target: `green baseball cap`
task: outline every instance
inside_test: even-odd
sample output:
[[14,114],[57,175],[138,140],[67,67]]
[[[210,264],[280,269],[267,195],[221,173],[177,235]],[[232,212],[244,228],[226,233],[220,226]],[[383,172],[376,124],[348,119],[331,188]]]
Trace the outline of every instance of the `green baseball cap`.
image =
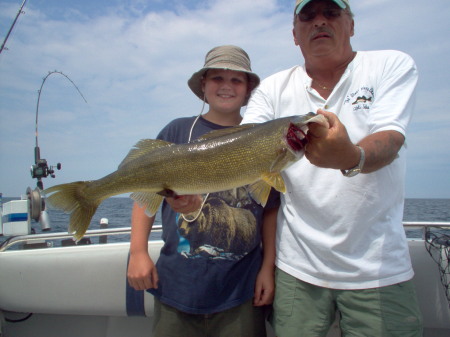
[[[305,5],[312,1],[313,0],[296,0],[295,9],[295,14],[298,14],[302,9]],[[348,7],[350,7],[349,2],[349,0],[331,0],[334,2],[341,8],[344,9]]]

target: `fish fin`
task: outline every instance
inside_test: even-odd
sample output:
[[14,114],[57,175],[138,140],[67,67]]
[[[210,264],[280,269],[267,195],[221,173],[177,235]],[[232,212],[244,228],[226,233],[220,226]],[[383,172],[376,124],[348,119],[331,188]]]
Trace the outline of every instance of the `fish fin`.
[[253,127],[259,124],[255,123],[250,123],[248,124],[244,124],[227,128],[216,130],[211,131],[201,136],[194,141],[192,142],[198,142],[212,139],[233,134]]
[[174,143],[168,142],[163,140],[153,139],[143,139],[138,142],[129,152],[120,164],[119,167],[120,168],[126,164],[142,156],[146,155],[152,151],[156,149],[168,146],[174,145]]
[[44,194],[52,193],[46,198],[46,202],[51,206],[60,209],[66,213],[70,213],[70,221],[68,231],[70,234],[74,233],[74,238],[78,241],[83,237],[90,224],[92,218],[102,200],[93,200],[88,198],[85,192],[89,182],[78,181],[71,183],[52,186],[44,191]]
[[284,193],[286,192],[286,189],[285,184],[283,178],[280,173],[273,173],[269,172],[262,175],[262,179],[268,184],[278,191]]
[[154,216],[158,210],[164,198],[164,197],[155,193],[151,192],[137,192],[132,194],[129,196],[141,206],[139,207],[145,207],[146,209],[145,213],[149,216]]
[[272,187],[263,180],[258,180],[258,181],[247,186],[247,188],[252,198],[262,206],[264,207],[266,205],[270,192],[271,188]]

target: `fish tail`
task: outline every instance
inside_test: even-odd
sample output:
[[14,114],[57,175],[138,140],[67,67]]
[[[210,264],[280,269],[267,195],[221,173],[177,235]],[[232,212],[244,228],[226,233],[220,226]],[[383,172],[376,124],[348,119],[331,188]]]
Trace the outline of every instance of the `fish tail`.
[[70,223],[68,229],[69,233],[74,233],[74,238],[78,241],[83,237],[90,223],[93,216],[102,200],[96,200],[88,197],[86,190],[89,182],[81,181],[53,186],[44,191],[45,194],[51,193],[46,200],[48,204],[65,212],[70,214]]

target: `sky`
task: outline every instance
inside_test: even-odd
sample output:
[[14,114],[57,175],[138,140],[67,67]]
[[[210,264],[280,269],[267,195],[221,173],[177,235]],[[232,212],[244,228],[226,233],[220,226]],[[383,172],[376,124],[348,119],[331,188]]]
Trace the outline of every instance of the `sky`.
[[[37,182],[31,178],[30,168],[34,161],[36,117],[38,111],[38,143],[41,155],[51,165],[62,164],[61,171],[55,170],[56,177],[43,179],[44,187],[73,181],[98,179],[114,171],[133,145],[143,138],[155,138],[160,129],[174,118],[197,115],[203,103],[187,87],[188,78],[203,66],[205,54],[213,47],[231,43],[244,48],[251,57],[253,70],[262,78],[305,61],[292,39],[292,16],[294,0],[28,0],[0,56],[0,191],[6,197],[16,197],[25,194],[27,187],[35,188]],[[416,96],[415,113],[407,134],[408,164],[406,175],[406,198],[450,198],[450,56],[450,19],[450,0],[350,0],[355,17],[355,36],[351,39],[354,50],[394,49],[404,51],[413,57],[420,72]],[[24,0],[0,0],[0,37],[2,43]],[[42,88],[38,106],[38,92],[46,76],[53,71],[59,71],[68,77],[55,72],[47,78]]]

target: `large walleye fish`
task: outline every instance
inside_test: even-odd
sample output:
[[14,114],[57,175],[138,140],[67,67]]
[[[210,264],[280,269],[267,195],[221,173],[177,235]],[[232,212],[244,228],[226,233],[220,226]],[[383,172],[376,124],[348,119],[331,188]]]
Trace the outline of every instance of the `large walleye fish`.
[[305,134],[308,128],[308,123],[315,122],[328,128],[328,123],[324,115],[308,114],[281,118],[259,124],[246,124],[211,132],[193,142],[185,144],[175,144],[159,140],[148,139],[139,141],[125,158],[116,171],[100,179],[92,181],[81,181],[53,186],[45,190],[44,194],[52,194],[46,199],[50,205],[71,214],[69,230],[78,241],[83,237],[97,208],[103,200],[115,195],[132,192],[131,198],[146,208],[148,214],[155,214],[165,196],[216,192],[249,185],[249,190],[253,198],[262,205],[266,203],[271,187],[281,192],[285,193],[285,186],[280,172],[303,156],[306,142]]

